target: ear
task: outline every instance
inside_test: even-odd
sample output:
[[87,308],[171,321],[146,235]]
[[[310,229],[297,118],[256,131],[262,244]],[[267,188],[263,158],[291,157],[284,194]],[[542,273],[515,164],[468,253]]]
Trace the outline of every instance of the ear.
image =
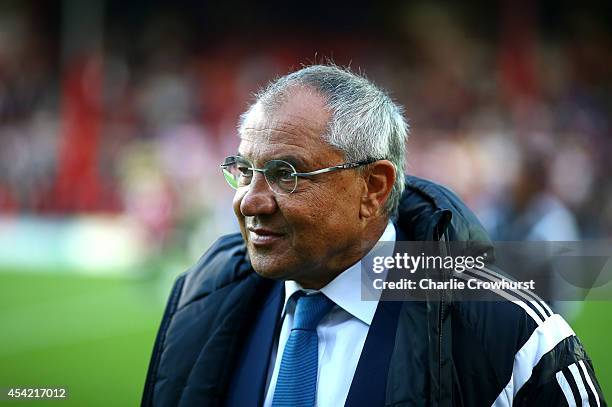
[[361,200],[360,213],[360,217],[365,218],[380,215],[381,211],[385,204],[393,187],[396,177],[396,173],[394,165],[389,160],[379,160],[369,166],[364,175],[365,182]]

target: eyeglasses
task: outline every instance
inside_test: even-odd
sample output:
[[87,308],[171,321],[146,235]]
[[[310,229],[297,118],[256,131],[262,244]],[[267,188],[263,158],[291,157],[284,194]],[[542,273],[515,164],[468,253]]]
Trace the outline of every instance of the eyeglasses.
[[373,159],[369,159],[356,162],[342,164],[313,171],[303,173],[297,172],[293,165],[283,160],[271,160],[265,163],[262,169],[254,167],[250,161],[243,157],[239,156],[228,156],[220,166],[225,179],[232,188],[235,189],[250,185],[254,172],[259,172],[263,174],[271,190],[278,194],[284,195],[291,194],[297,188],[298,178],[302,177],[305,178],[329,172],[355,168],[373,163],[379,160]]

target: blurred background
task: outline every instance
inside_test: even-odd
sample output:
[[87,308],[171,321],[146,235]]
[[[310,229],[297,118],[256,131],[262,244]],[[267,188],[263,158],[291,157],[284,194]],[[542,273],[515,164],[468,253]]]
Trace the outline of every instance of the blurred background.
[[[166,297],[175,277],[190,266],[220,234],[238,230],[231,209],[231,194],[217,165],[237,148],[236,122],[254,91],[278,75],[328,58],[361,72],[386,89],[405,107],[412,131],[408,145],[407,172],[449,185],[474,209],[496,240],[567,240],[612,238],[612,137],[611,131],[612,32],[610,3],[513,1],[460,3],[451,1],[299,3],[294,10],[285,2],[250,2],[73,0],[57,1],[0,1],[0,387],[68,387],[70,406],[138,405],[151,349]],[[570,308],[567,316],[589,351],[608,401],[612,399],[611,302],[591,301]]]

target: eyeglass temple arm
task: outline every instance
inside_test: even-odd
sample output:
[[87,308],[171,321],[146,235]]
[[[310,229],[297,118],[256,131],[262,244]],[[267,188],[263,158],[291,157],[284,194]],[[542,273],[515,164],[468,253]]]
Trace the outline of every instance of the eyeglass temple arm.
[[[338,170],[352,168],[358,166],[353,163],[349,163],[351,164],[346,164],[317,170],[310,172],[305,173],[301,173],[297,172],[291,173],[292,176],[307,177]],[[266,172],[266,169],[260,169],[252,167],[248,167],[247,169],[252,171],[264,173]],[[227,168],[230,164],[222,164],[219,166],[223,169]]]
[[349,169],[355,168],[360,166],[370,164],[377,160],[365,160],[361,161],[352,163],[347,163],[314,171],[310,172],[302,173],[296,172],[290,175],[300,177],[307,177],[329,172],[340,170]]
[[[340,170],[349,169],[355,168],[364,165],[370,164],[378,160],[369,159],[357,162],[343,164],[331,167],[321,169],[310,172],[303,173],[297,172],[292,173],[291,175],[299,177],[307,177],[329,172]],[[247,169],[258,172],[265,173],[266,171],[265,169],[261,169],[250,167]],[[226,163],[220,165],[221,168],[225,168],[232,164],[224,164]]]

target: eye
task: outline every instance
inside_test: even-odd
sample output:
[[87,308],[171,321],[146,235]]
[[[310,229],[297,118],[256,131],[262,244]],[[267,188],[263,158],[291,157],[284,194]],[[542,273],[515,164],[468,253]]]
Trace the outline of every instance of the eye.
[[290,184],[295,183],[296,176],[294,176],[295,170],[290,164],[285,162],[281,160],[274,160],[266,163],[266,177],[273,183],[277,182],[281,183]]
[[246,161],[241,160],[237,160],[235,164],[236,175],[237,175],[241,177],[252,177],[253,173],[250,163]]
[[281,181],[293,181],[294,177],[292,174],[295,172],[292,169],[288,168],[278,168],[276,172],[276,177]]
[[253,172],[250,168],[248,164],[246,164],[239,163],[236,167],[240,176],[247,177],[251,177]]

